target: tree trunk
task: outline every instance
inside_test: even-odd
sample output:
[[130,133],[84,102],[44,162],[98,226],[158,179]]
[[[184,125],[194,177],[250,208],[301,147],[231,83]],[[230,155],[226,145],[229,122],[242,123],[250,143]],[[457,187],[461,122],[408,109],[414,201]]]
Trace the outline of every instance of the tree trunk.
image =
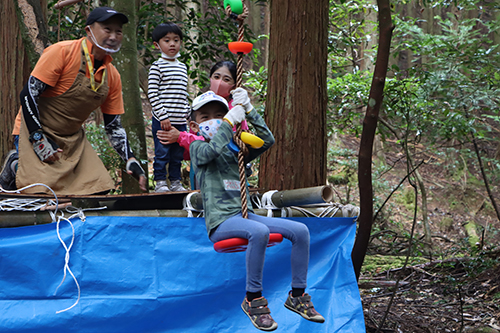
[[368,245],[373,221],[373,197],[372,172],[372,163],[373,143],[377,126],[379,113],[383,98],[383,94],[387,72],[392,34],[394,28],[391,17],[390,0],[378,0],[379,15],[378,19],[379,25],[379,44],[376,63],[369,96],[369,100],[365,117],[363,123],[363,127],[359,152],[358,165],[358,177],[360,197],[360,206],[361,212],[358,219],[359,223],[358,231],[352,254],[352,258],[356,276],[358,280]]
[[261,187],[268,189],[285,190],[323,185],[326,181],[326,121],[327,99],[326,82],[328,15],[329,1],[272,0],[271,5],[268,75],[268,90],[266,106],[266,121],[276,138],[276,143],[261,159],[259,181]]
[[19,10],[18,13],[20,14],[19,19],[21,30],[21,35],[32,69],[35,66],[44,49],[50,44],[47,32],[45,13],[47,5],[47,0],[17,0]]
[[[114,9],[127,15],[129,22],[123,26],[123,43],[120,51],[114,55],[114,63],[121,75],[125,113],[122,118],[123,122],[123,126],[127,131],[129,142],[136,157],[141,163],[147,175],[147,152],[145,134],[144,117],[142,109],[139,86],[139,72],[137,58],[138,53],[137,49],[136,32],[136,1],[122,0],[115,0]],[[122,189],[123,193],[141,193],[138,183],[130,177],[123,177]]]
[[[47,7],[46,0],[19,1],[15,0],[2,0],[0,3],[0,45],[2,45],[2,51],[0,59],[0,158],[3,158],[7,151],[14,148],[13,143],[12,131],[15,118],[20,106],[19,95],[29,75],[34,64],[43,50],[44,43],[42,42],[42,47],[36,51],[33,46],[36,40],[43,40],[43,32],[46,32],[44,15],[42,9]],[[34,31],[39,33],[29,35],[28,31]],[[25,18],[25,13],[32,13],[28,16],[32,19]],[[32,26],[26,26],[26,24],[35,24]],[[29,41],[28,45],[25,41]]]
[[[362,43],[359,47],[359,59],[356,59],[355,55],[352,56],[356,63],[359,63],[359,70],[363,71],[367,70],[372,72],[373,68],[374,54],[373,50],[376,45],[376,38],[368,38],[366,42]],[[375,9],[369,8],[362,18],[366,23],[365,31],[372,36],[375,29],[375,25],[377,20],[377,13]],[[374,6],[377,1],[374,0],[369,0]]]
[[[268,3],[259,3],[248,1],[247,3],[250,12],[249,17],[249,24],[253,33],[256,37],[269,34],[269,16]],[[261,55],[258,57],[258,61],[257,68],[253,69],[257,71],[261,66],[266,66],[267,62],[268,38],[262,38],[254,44],[254,50],[259,50]]]

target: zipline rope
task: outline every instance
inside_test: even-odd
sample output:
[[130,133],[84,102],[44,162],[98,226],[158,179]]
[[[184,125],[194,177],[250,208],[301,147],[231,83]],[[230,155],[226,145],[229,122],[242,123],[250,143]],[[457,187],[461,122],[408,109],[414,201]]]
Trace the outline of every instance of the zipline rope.
[[[233,139],[239,148],[238,157],[238,161],[240,184],[240,190],[242,210],[242,218],[248,218],[248,201],[246,187],[247,189],[247,184],[245,172],[245,164],[244,159],[247,154],[248,156],[248,149],[241,139],[242,128],[241,123],[237,125]],[[243,12],[237,16],[233,14],[230,5],[226,6],[225,11],[228,16],[235,19],[238,23],[238,42],[242,42],[244,33],[244,19],[248,17],[249,11],[245,4],[243,4]],[[236,89],[242,85],[243,63],[243,53],[239,52],[237,60],[237,68]]]

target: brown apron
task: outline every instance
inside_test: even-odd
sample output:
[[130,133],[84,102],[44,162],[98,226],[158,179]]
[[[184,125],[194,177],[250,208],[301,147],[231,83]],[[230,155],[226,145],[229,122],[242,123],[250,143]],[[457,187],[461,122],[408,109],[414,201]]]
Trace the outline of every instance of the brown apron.
[[[82,125],[89,116],[91,112],[104,103],[108,93],[107,75],[103,78],[104,82],[95,92],[91,89],[90,79],[85,76],[87,66],[83,52],[82,52],[80,69],[72,86],[64,93],[56,97],[40,98],[38,103],[40,120],[45,135],[55,141],[63,151],[60,155],[60,160],[52,163],[43,163],[34,152],[24,120],[22,120],[19,142],[19,160],[16,183],[18,189],[34,183],[43,183],[60,195],[79,195],[92,194],[110,190],[114,187],[114,183],[100,159],[86,138]],[[22,191],[24,193],[52,193],[46,187],[36,186]]]

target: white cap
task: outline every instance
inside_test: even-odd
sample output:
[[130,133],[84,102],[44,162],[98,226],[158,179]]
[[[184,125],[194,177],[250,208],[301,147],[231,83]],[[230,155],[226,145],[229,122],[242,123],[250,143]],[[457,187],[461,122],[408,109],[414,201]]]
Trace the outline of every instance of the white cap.
[[204,105],[210,102],[218,102],[223,104],[227,110],[229,110],[228,101],[227,103],[226,99],[218,95],[211,91],[209,91],[195,98],[192,104],[192,110],[195,111],[202,107]]

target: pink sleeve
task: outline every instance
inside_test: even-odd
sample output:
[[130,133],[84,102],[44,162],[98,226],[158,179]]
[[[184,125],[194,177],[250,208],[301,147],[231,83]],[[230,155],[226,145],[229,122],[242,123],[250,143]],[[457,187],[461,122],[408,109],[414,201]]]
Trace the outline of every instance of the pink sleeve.
[[177,142],[180,146],[184,148],[184,160],[190,160],[189,149],[189,145],[193,142],[197,140],[203,140],[204,142],[204,137],[196,135],[192,133],[184,131],[181,131],[177,140]]
[[[246,120],[243,120],[241,123],[242,130],[247,130],[249,129],[248,124]],[[236,132],[237,129],[235,125],[233,128],[234,133],[235,132]]]

